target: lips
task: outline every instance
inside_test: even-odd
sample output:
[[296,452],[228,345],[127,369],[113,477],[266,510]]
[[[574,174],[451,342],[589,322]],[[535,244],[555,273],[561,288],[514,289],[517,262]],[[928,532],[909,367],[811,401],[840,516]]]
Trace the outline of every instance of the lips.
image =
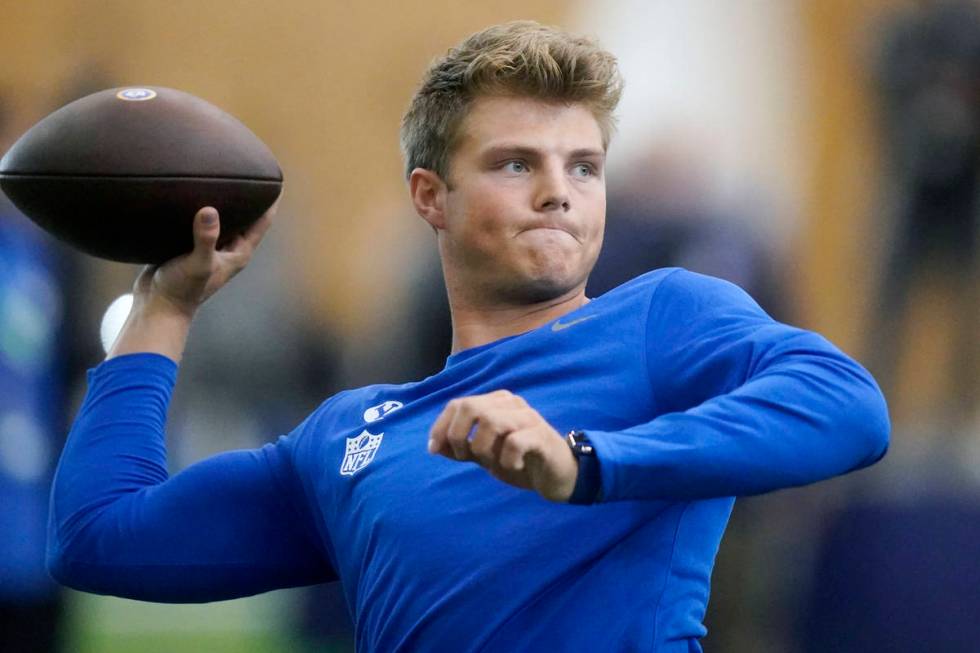
[[519,233],[538,230],[556,231],[565,233],[569,235],[577,241],[581,242],[574,232],[564,226],[552,223],[547,223],[543,224],[538,224],[527,227],[523,229]]

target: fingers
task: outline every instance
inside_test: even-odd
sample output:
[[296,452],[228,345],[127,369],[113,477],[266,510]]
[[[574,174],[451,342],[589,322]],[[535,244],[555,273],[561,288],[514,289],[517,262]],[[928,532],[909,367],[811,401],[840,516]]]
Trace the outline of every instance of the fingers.
[[153,277],[159,266],[155,265],[145,265],[141,270],[134,284],[133,290],[133,294],[137,296],[143,295],[149,292],[152,286]]
[[532,412],[519,408],[497,410],[486,416],[478,418],[477,423],[469,442],[471,456],[484,467],[489,467],[497,463],[504,441],[514,432],[522,428],[531,426],[533,423]]
[[455,458],[460,461],[471,460],[472,456],[470,451],[469,440],[470,434],[473,429],[478,418],[477,401],[462,399],[456,400],[455,409],[447,427],[446,438]]
[[428,448],[431,453],[436,453],[460,460],[469,460],[469,435],[476,417],[474,404],[481,402],[488,394],[451,400],[437,418],[430,432]]
[[453,403],[451,400],[439,415],[430,430],[430,434],[428,442],[428,451],[431,453],[440,453],[445,443],[443,435],[452,417],[452,409]]
[[220,220],[217,210],[212,207],[204,207],[198,211],[194,218],[193,227],[194,248],[190,256],[200,268],[209,270],[215,254],[216,246],[220,233]]
[[504,471],[521,472],[525,470],[526,457],[529,453],[536,452],[538,440],[537,432],[532,428],[511,432],[502,442],[498,464]]
[[523,399],[507,391],[498,391],[493,393],[456,399],[449,402],[432,427],[430,435],[429,451],[459,460],[475,460],[485,465],[490,463],[498,446],[495,441],[510,432],[529,425],[540,417]]
[[221,250],[223,254],[236,260],[240,267],[244,267],[247,263],[270,227],[277,210],[278,201],[244,232],[238,235],[227,245]]
[[279,205],[282,199],[284,188],[275,201],[265,212],[262,216],[245,230],[241,236],[246,243],[254,250],[258,245],[271,225],[273,220],[277,214]]
[[277,200],[275,204],[254,223],[242,234],[243,239],[253,248],[256,248],[270,227],[277,212],[279,200]]
[[546,499],[565,502],[571,493],[578,473],[578,464],[574,455],[557,431],[521,397],[506,391],[497,392],[455,399],[448,403],[434,424],[430,434],[429,451],[458,461],[475,461],[497,479],[516,487],[534,490]]

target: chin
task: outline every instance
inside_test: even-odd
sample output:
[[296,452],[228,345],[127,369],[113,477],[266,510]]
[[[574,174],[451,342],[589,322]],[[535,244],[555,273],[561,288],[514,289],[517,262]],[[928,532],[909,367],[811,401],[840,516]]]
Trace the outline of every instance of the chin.
[[555,299],[564,295],[575,289],[585,278],[580,279],[569,274],[556,275],[552,274],[514,279],[509,283],[504,284],[498,289],[502,299],[508,303],[517,304],[535,304]]

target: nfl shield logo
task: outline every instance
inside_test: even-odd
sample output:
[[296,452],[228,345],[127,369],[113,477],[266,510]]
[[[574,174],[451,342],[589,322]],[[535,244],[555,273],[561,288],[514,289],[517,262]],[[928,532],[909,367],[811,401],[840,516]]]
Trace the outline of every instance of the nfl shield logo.
[[359,436],[346,439],[346,453],[340,469],[341,475],[353,475],[368,465],[374,458],[383,437],[383,432],[376,435],[368,433],[365,429]]

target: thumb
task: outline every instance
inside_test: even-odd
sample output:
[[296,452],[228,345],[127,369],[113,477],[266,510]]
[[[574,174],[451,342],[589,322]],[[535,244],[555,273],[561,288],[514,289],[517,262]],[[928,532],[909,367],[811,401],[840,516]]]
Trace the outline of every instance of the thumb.
[[197,212],[194,219],[193,227],[194,249],[191,255],[203,262],[209,262],[214,254],[220,233],[220,222],[219,215],[216,209],[212,207],[204,207]]

